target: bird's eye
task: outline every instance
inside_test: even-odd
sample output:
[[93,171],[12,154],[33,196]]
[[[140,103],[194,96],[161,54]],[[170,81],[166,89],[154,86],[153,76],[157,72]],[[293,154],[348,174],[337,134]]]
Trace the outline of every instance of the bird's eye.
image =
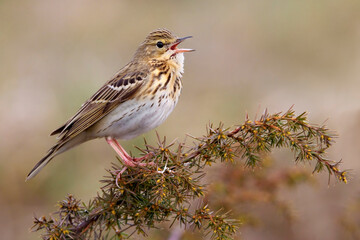
[[159,40],[156,44],[156,45],[158,48],[162,48],[164,45],[164,43],[160,41]]

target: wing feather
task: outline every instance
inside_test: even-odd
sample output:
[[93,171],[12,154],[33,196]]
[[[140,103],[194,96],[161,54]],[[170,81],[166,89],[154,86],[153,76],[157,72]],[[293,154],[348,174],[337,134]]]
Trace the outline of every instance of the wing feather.
[[133,97],[145,83],[148,78],[148,71],[146,70],[134,72],[128,71],[126,66],[123,71],[118,74],[97,91],[89,100],[84,103],[75,115],[62,126],[51,133],[51,135],[60,134],[59,137],[61,142],[65,142],[73,138],[90,127],[104,117],[121,103]]

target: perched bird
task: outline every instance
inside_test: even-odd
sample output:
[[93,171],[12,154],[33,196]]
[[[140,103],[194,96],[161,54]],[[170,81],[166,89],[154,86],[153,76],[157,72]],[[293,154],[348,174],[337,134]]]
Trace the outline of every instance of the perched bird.
[[33,178],[53,157],[82,143],[97,138],[105,138],[121,158],[125,166],[136,166],[141,158],[132,158],[115,139],[131,139],[159,126],[170,115],[178,101],[182,87],[181,79],[184,69],[184,52],[190,52],[195,50],[177,48],[180,43],[191,36],[178,38],[166,29],[157,29],[149,34],[143,43],[141,43],[130,62],[117,72],[111,80],[107,82],[90,98],[83,104],[76,114],[63,125],[51,133],[51,135],[59,134],[58,141],[34,167],[27,176],[26,180]]

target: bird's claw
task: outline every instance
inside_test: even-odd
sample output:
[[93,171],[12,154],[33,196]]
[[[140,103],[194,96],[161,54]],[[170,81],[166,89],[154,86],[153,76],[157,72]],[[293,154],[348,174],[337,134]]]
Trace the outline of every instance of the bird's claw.
[[115,173],[117,173],[115,180],[115,183],[118,188],[120,188],[119,184],[118,183],[119,179],[120,179],[122,174],[126,171],[127,167],[126,166],[124,167],[120,170],[115,170]]

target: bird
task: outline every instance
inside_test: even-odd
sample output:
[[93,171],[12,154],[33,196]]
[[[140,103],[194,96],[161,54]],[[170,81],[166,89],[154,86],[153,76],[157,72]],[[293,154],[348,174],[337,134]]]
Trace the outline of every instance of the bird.
[[57,155],[87,141],[99,138],[104,138],[120,157],[124,165],[132,167],[139,165],[139,161],[147,157],[135,158],[131,157],[119,143],[116,139],[128,140],[136,137],[157,127],[164,122],[177,104],[182,88],[182,77],[184,70],[184,53],[195,51],[192,49],[178,48],[179,44],[192,36],[179,38],[167,29],[159,28],[149,33],[145,39],[139,46],[130,62],[122,68],[80,107],[73,117],[60,127],[53,131],[50,135],[58,135],[57,142],[33,168],[26,177],[26,181],[32,178]]

